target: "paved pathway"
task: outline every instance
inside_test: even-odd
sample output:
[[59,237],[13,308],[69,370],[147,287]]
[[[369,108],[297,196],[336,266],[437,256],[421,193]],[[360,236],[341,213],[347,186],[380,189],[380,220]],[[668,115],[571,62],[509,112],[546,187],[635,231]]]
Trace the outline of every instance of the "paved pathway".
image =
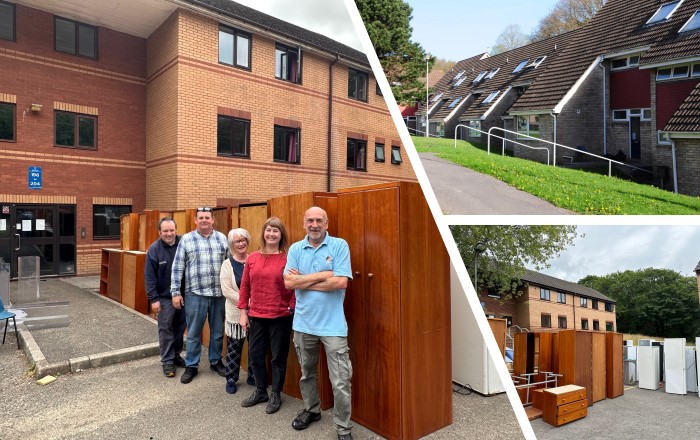
[[573,214],[572,212],[555,206],[550,203],[523,191],[517,189],[497,179],[458,165],[446,160],[439,158],[431,153],[419,153],[423,165],[439,203],[442,212],[447,215],[472,215],[476,214],[495,215],[511,214],[542,215],[552,215]]

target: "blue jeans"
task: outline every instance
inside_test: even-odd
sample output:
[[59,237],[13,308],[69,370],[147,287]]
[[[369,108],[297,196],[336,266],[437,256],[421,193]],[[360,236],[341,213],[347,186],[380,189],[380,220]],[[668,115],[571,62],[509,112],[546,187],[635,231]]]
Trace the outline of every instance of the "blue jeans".
[[191,367],[198,368],[201,354],[201,336],[203,327],[207,317],[209,322],[210,337],[208,355],[211,364],[215,364],[221,361],[221,354],[223,346],[223,342],[225,311],[225,297],[221,296],[217,297],[209,297],[192,294],[185,295],[185,312],[188,331],[187,338],[185,362],[187,367]]

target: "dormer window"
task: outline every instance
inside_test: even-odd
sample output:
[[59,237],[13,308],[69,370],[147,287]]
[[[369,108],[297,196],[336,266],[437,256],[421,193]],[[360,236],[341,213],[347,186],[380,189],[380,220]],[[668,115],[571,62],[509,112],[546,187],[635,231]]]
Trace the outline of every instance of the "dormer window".
[[611,66],[612,70],[619,70],[637,66],[639,65],[640,56],[638,55],[625,56],[627,57],[616,58],[611,61]]
[[463,70],[461,71],[456,75],[455,76],[452,80],[453,81],[455,81],[459,79],[459,78],[467,71]]
[[513,73],[517,73],[521,71],[527,64],[529,60],[530,59],[526,59],[521,61],[520,62],[517,66],[512,72]]
[[691,17],[683,26],[679,31],[679,33],[684,32],[686,32],[696,30],[700,28],[700,14],[697,14],[700,10],[696,10]]
[[466,80],[466,77],[462,77],[454,84],[453,88],[456,88]]
[[439,95],[434,96],[432,100],[430,101],[433,102],[437,102],[443,95],[442,91],[441,93],[437,94]]
[[486,75],[489,72],[487,71],[483,71],[473,80],[473,84],[475,84],[482,80]]
[[484,104],[488,104],[490,103],[500,94],[500,90],[498,90],[493,92],[481,103]]
[[487,80],[493,78],[495,75],[500,69],[501,68],[496,68],[492,70],[486,77]]
[[543,56],[536,58],[533,62],[526,67],[530,68],[537,68],[546,58],[546,56]]
[[682,0],[676,0],[678,1],[669,2],[661,5],[652,17],[648,20],[646,24],[648,25],[660,22],[669,19],[682,2]]
[[452,101],[448,106],[448,108],[453,108],[459,103],[462,98],[460,97],[458,97]]
[[690,66],[686,65],[682,65],[680,66],[671,67],[665,68],[657,68],[657,81],[669,80],[671,79],[688,78],[690,70]]

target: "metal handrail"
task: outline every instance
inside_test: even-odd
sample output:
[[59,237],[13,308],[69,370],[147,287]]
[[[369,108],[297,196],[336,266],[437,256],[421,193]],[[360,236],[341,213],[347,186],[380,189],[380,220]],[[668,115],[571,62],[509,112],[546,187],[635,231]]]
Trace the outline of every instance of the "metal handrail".
[[[489,129],[487,143],[487,153],[490,154],[490,137],[492,136],[491,132],[494,130],[499,130],[505,133],[510,133],[514,134],[520,138],[524,138],[523,137],[553,145],[553,157],[552,166],[556,167],[556,150],[557,146],[601,159],[609,161],[609,177],[612,177],[612,163],[614,163],[647,173],[654,175],[653,172],[605,157],[584,151],[554,142],[519,133],[517,131],[507,130],[503,128],[494,126]],[[502,155],[505,155],[505,142],[502,148]],[[508,140],[510,142],[517,143],[516,141]]]
[[[547,165],[551,164],[550,163],[550,153],[549,148],[545,147],[535,147],[515,141],[510,140],[506,138],[491,134],[487,132],[483,131],[479,129],[472,128],[463,124],[458,124],[455,128],[454,147],[456,150],[457,129],[464,127],[481,133],[489,135],[488,141],[489,139],[489,149],[490,147],[490,137],[493,136],[499,139],[509,141],[522,146],[528,148],[536,150],[545,150],[547,153]],[[461,130],[459,133],[461,134]]]
[[[412,129],[416,134],[421,133],[425,134],[425,131],[417,129],[418,128],[413,129],[409,127],[406,128],[409,130],[409,134],[410,134]],[[444,138],[444,137],[436,135],[430,134],[428,131],[428,137],[440,138],[440,139]]]

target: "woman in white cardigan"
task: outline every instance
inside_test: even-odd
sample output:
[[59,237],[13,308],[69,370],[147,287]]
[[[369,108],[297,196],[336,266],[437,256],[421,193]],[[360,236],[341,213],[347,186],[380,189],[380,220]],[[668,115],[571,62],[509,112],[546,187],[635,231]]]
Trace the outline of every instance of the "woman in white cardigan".
[[[239,377],[242,349],[246,336],[246,329],[239,324],[240,312],[238,308],[239,294],[239,288],[243,271],[248,255],[248,247],[250,243],[250,235],[248,231],[241,228],[231,230],[228,234],[228,242],[230,250],[230,255],[222,264],[220,275],[220,281],[223,294],[226,298],[225,309],[226,318],[225,325],[225,332],[228,338],[226,374],[226,392],[233,395],[237,390],[236,384]],[[247,383],[255,384],[252,372],[249,366]]]

